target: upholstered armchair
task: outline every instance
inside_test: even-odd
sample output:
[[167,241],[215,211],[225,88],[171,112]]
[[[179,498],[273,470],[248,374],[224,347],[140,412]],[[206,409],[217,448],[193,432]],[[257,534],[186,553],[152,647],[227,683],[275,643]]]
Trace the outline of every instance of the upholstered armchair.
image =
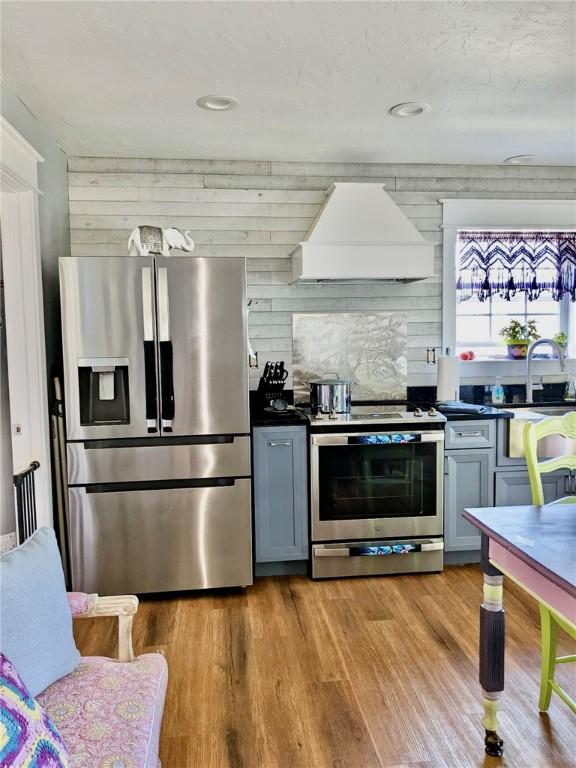
[[99,657],[82,657],[79,666],[71,673],[51,685],[37,697],[57,727],[70,753],[73,765],[84,768],[121,766],[127,768],[155,768],[159,767],[159,739],[167,681],[167,666],[164,656],[159,653],[149,653],[135,657],[132,644],[132,620],[138,609],[138,599],[134,596],[101,597],[82,593],[68,593],[68,600],[74,619],[83,619],[110,616],[118,618],[118,659]]

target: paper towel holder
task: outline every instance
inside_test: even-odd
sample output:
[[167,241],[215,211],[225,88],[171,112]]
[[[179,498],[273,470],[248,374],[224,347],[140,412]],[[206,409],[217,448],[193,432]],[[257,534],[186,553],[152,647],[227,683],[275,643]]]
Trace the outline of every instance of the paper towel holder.
[[438,406],[448,404],[454,405],[456,403],[460,402],[459,392],[460,388],[459,375],[459,358],[451,354],[451,347],[445,347],[445,354],[437,359],[437,384],[436,401]]

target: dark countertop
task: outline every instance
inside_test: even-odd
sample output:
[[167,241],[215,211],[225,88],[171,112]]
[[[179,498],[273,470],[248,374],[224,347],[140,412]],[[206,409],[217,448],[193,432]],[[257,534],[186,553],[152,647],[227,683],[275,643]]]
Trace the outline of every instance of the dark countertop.
[[[533,397],[540,402],[529,404],[524,403],[525,393],[524,385],[516,386],[505,385],[507,402],[495,407],[490,402],[490,394],[485,386],[461,386],[460,399],[465,403],[483,404],[487,408],[484,414],[444,414],[448,421],[472,421],[492,419],[511,419],[515,415],[507,409],[528,408],[536,410],[544,406],[568,406],[576,404],[563,400],[564,385],[545,384],[545,390],[536,390]],[[308,419],[303,410],[296,409],[284,412],[263,412],[257,391],[252,391],[250,395],[251,415],[251,426],[271,426],[308,425]],[[408,387],[406,400],[381,402],[380,405],[406,406],[412,409],[419,407],[426,410],[435,403],[436,387]],[[293,403],[293,390],[283,390],[282,396],[289,404]]]
[[[252,427],[273,426],[305,426],[309,423],[307,415],[303,411],[296,409],[289,409],[288,411],[278,412],[273,412],[258,410],[252,412],[251,417],[251,423]],[[445,414],[447,421],[474,421],[490,419],[506,419],[513,418],[513,414],[507,411],[503,408],[497,408],[486,406],[486,412],[481,414]]]
[[485,406],[486,410],[484,413],[480,413],[458,414],[454,413],[444,414],[449,422],[454,421],[474,421],[492,419],[510,419],[514,417],[514,414],[506,410],[505,411],[506,406],[499,407]]
[[251,411],[251,427],[273,426],[277,427],[294,426],[307,426],[309,422],[307,417],[301,410],[290,408],[289,410],[276,412],[260,410]]
[[[501,419],[510,419],[515,416],[508,409],[526,408],[536,410],[540,407],[547,406],[561,406],[568,407],[573,406],[576,410],[576,403],[571,402],[561,399],[560,390],[551,388],[547,398],[531,404],[523,402],[507,402],[496,407],[484,401],[486,411],[481,414],[472,413],[464,414],[449,413],[445,414],[447,421],[471,421]],[[251,392],[251,426],[307,426],[309,422],[306,414],[301,410],[292,408],[283,412],[266,412],[262,410],[257,401],[255,392]],[[429,408],[434,402],[435,394],[435,388],[428,387],[408,388],[408,399],[403,401],[388,401],[386,405],[408,406],[412,409],[418,406],[424,410]],[[475,395],[479,395],[484,392],[484,387],[467,387],[460,393],[464,403],[483,403],[481,398],[476,399]],[[293,392],[288,390],[282,394],[290,404],[293,400]],[[510,390],[509,394],[519,401],[525,394]],[[537,391],[534,396],[542,397],[542,391]]]
[[511,408],[515,409],[522,408],[533,410],[538,410],[539,408],[556,407],[563,407],[567,409],[573,408],[576,409],[576,401],[564,400],[543,400],[531,403],[522,402],[504,403],[503,405],[495,407],[504,409]]

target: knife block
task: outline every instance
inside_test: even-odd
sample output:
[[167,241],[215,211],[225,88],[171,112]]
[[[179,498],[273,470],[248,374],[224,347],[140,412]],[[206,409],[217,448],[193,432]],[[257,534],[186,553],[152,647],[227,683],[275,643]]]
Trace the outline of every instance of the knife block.
[[284,389],[284,382],[278,382],[273,384],[267,383],[261,376],[259,383],[258,388],[255,394],[258,405],[261,408],[269,407],[273,400],[281,397]]

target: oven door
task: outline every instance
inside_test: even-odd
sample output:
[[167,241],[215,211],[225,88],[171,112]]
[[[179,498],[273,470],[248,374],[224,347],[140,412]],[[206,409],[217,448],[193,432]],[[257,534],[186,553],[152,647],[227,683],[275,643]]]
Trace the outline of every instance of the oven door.
[[408,433],[386,432],[311,435],[311,491],[312,541],[334,541],[396,537],[441,536],[443,531],[443,463],[444,431],[421,431]]

